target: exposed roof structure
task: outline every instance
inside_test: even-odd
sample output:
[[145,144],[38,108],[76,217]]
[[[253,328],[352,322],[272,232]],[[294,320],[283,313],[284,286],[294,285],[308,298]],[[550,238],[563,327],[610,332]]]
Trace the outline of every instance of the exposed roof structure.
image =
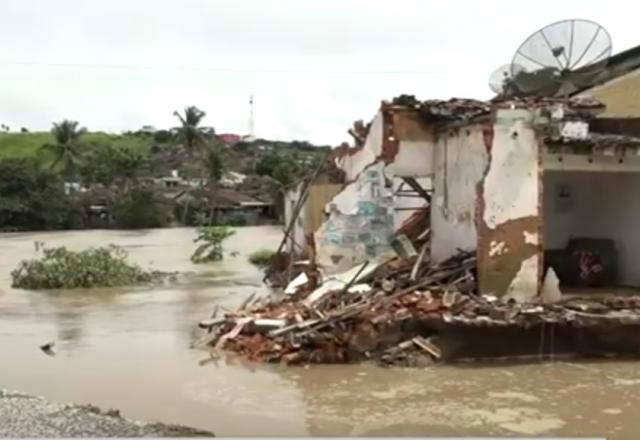
[[476,99],[453,98],[446,100],[436,100],[436,99],[421,101],[417,99],[414,95],[400,95],[392,100],[391,105],[398,107],[406,107],[417,111],[428,120],[435,122],[461,121],[473,119],[490,113],[492,106],[490,102],[475,100]]

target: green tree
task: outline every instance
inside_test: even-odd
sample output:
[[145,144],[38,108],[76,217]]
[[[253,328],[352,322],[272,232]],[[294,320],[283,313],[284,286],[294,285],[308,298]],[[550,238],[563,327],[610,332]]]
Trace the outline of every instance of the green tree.
[[51,132],[54,138],[54,142],[45,144],[43,148],[53,153],[54,159],[51,165],[52,169],[62,163],[63,173],[66,178],[74,178],[79,160],[81,151],[83,144],[81,140],[82,135],[87,132],[85,127],[78,128],[78,121],[64,120],[59,123],[54,123]]
[[276,166],[273,171],[272,177],[280,183],[281,185],[286,186],[291,184],[298,178],[300,170],[299,166],[293,160],[289,159],[282,159]]
[[192,262],[196,263],[201,263],[215,261],[223,259],[223,241],[234,234],[236,232],[224,226],[220,227],[212,226],[204,226],[198,228],[197,232],[198,234],[194,242],[196,243],[200,243],[191,257]]
[[302,170],[295,158],[289,155],[270,153],[263,156],[256,164],[256,174],[263,176],[268,176],[274,179],[284,186],[288,185],[295,181],[300,175]]
[[257,161],[255,169],[256,173],[261,176],[273,176],[273,172],[280,160],[277,154],[269,153],[263,156]]
[[126,188],[137,179],[140,169],[144,162],[145,158],[143,154],[130,148],[120,147],[116,147],[109,145],[99,145],[94,148],[84,157],[78,168],[79,174],[85,184],[89,185],[98,183],[108,187],[114,184],[118,184],[122,188]]
[[[76,216],[82,213],[72,211],[78,207],[65,195],[63,182],[60,176],[51,170],[41,168],[37,161],[32,159],[5,159],[0,161],[0,226],[7,229],[28,230],[59,229],[70,227],[69,220],[71,215]],[[83,226],[77,224],[73,226]]]
[[113,213],[116,224],[119,228],[129,229],[152,228],[164,227],[168,225],[172,218],[170,209],[156,200],[154,191],[150,188],[142,186],[136,185],[118,197],[113,206]]
[[207,134],[210,130],[201,126],[202,121],[207,114],[195,106],[189,106],[184,109],[184,116],[177,111],[173,113],[179,120],[181,125],[175,128],[175,141],[183,144],[188,153],[191,155],[197,150],[201,149],[207,142]]

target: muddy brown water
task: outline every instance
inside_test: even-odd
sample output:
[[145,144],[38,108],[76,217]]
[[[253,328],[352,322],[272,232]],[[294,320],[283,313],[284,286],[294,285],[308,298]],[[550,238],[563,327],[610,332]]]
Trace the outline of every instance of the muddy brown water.
[[[215,304],[234,307],[253,291],[267,293],[260,283],[261,273],[246,261],[247,254],[258,248],[275,248],[281,237],[280,229],[272,227],[241,227],[228,243],[228,251],[240,253],[215,264],[193,266],[189,261],[194,230],[185,228],[138,231],[90,231],[14,234],[0,234],[0,387],[19,390],[64,402],[87,403],[120,409],[126,417],[189,425],[214,431],[217,435],[458,435],[481,434],[522,435],[607,435],[608,439],[630,440],[638,438],[640,398],[640,362],[542,363],[523,365],[472,365],[444,366],[428,369],[383,369],[366,365],[342,366],[285,367],[251,364],[226,355],[214,363],[206,352],[189,348],[192,340],[201,335],[195,324],[208,316]],[[135,261],[146,267],[159,270],[187,272],[173,285],[105,290],[40,292],[10,289],[10,272],[21,259],[33,256],[35,240],[76,249],[113,243],[125,247]],[[38,346],[56,340],[56,357],[45,356]]]

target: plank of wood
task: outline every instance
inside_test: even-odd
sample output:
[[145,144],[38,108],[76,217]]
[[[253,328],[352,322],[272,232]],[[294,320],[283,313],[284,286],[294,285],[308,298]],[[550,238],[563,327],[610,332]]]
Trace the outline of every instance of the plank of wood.
[[417,346],[431,355],[437,359],[441,359],[442,355],[441,349],[427,339],[417,336],[412,339],[413,343]]
[[203,320],[198,323],[198,326],[203,329],[208,329],[213,327],[224,323],[228,321],[227,320],[224,316],[220,318],[215,318]]

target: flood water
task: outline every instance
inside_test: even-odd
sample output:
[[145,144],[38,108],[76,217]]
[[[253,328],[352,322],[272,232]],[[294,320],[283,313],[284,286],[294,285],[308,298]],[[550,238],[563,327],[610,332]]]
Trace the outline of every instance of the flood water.
[[[193,248],[194,230],[186,228],[140,231],[93,231],[11,234],[0,234],[0,388],[16,389],[63,402],[88,403],[120,409],[125,417],[189,425],[213,431],[219,436],[276,435],[444,435],[494,434],[507,435],[606,435],[608,439],[635,440],[640,426],[640,362],[568,363],[564,362],[521,365],[445,366],[428,369],[383,369],[368,365],[292,367],[250,364],[229,356],[212,363],[207,352],[190,348],[190,343],[202,334],[195,324],[210,314],[215,304],[234,307],[252,292],[263,292],[261,273],[247,262],[246,255],[259,248],[276,248],[282,233],[275,227],[241,227],[228,242],[227,251],[240,253],[212,265],[192,265],[188,259]],[[10,272],[21,259],[33,257],[35,240],[76,249],[113,243],[125,247],[134,261],[149,269],[186,272],[174,285],[85,291],[32,292],[10,289]],[[41,352],[38,346],[56,340],[56,357],[50,357]]]

